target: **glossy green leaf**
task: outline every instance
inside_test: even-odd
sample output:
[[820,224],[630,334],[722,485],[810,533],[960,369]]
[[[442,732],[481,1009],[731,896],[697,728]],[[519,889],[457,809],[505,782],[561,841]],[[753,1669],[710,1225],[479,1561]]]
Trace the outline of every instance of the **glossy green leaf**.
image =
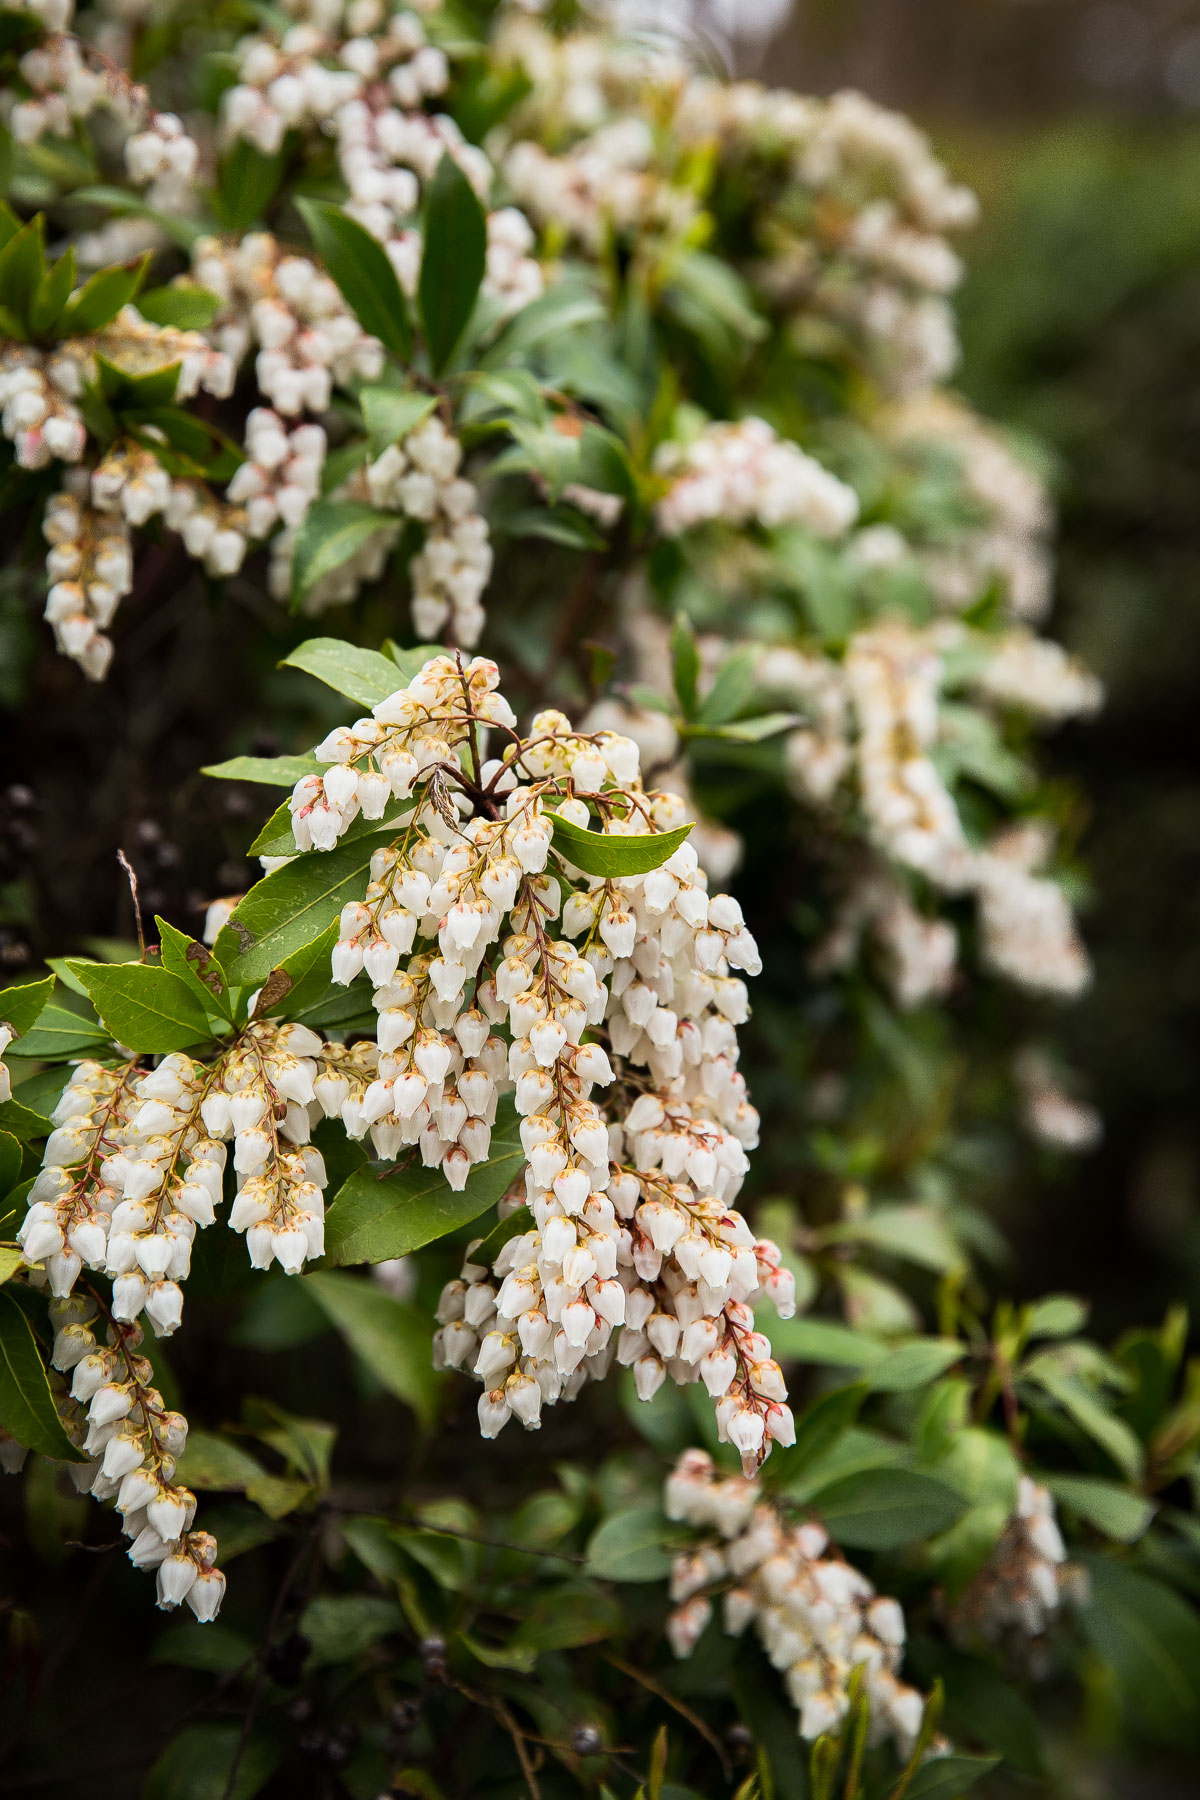
[[313,1295],[340,1334],[386,1389],[409,1406],[427,1429],[432,1424],[436,1406],[436,1378],[430,1358],[430,1325],[428,1319],[411,1306],[395,1299],[369,1278],[332,1271],[318,1271],[304,1278],[306,1290]]
[[54,986],[54,976],[39,979],[0,990],[0,1025],[9,1025],[17,1041],[35,1024],[51,996]]
[[1057,1502],[1116,1542],[1130,1544],[1143,1537],[1157,1510],[1155,1502],[1114,1483],[1090,1476],[1049,1475],[1042,1478]]
[[900,1345],[869,1369],[870,1386],[876,1391],[905,1392],[927,1386],[963,1357],[965,1348],[956,1341],[920,1338]]
[[24,326],[43,276],[44,268],[44,217],[40,213],[10,237],[0,252],[0,305]]
[[309,1659],[313,1667],[334,1665],[354,1661],[382,1639],[405,1630],[405,1616],[398,1603],[382,1596],[366,1594],[320,1595],[307,1606],[299,1622],[299,1630],[311,1643]]
[[772,1323],[771,1338],[776,1356],[788,1360],[855,1369],[868,1370],[881,1363],[888,1354],[887,1346],[877,1340],[834,1321],[800,1316]]
[[92,332],[109,323],[116,315],[138,292],[152,257],[149,251],[130,264],[100,270],[92,275],[66,309],[59,324],[59,330],[63,336]]
[[194,1490],[243,1491],[264,1472],[261,1463],[238,1443],[205,1431],[194,1429],[189,1432],[185,1449],[178,1463],[178,1479]]
[[311,774],[321,774],[324,767],[310,754],[269,757],[239,756],[218,764],[203,767],[201,773],[217,779],[255,782],[265,785],[292,788],[300,780]]
[[69,247],[55,264],[47,268],[39,284],[29,309],[29,321],[33,335],[38,336],[52,333],[68,301],[76,280],[75,256],[73,247]]
[[1085,1302],[1074,1296],[1064,1294],[1047,1296],[1029,1307],[1026,1330],[1029,1338],[1046,1337],[1056,1338],[1073,1336],[1085,1329],[1089,1309]]
[[422,259],[417,299],[425,338],[435,374],[444,368],[459,341],[474,308],[485,270],[487,233],[485,210],[456,160],[450,154],[442,154],[433,180],[427,185],[424,209]]
[[1139,1480],[1143,1471],[1144,1455],[1143,1447],[1128,1425],[1111,1411],[1085,1381],[1062,1366],[1051,1351],[1033,1357],[1020,1371],[1024,1378],[1034,1382],[1069,1415],[1076,1425],[1106,1452],[1119,1469],[1131,1480]]
[[510,1104],[502,1102],[493,1131],[489,1161],[473,1169],[462,1191],[455,1194],[448,1186],[440,1168],[426,1169],[417,1160],[401,1170],[367,1163],[352,1174],[333,1200],[326,1218],[326,1258],[331,1264],[374,1263],[405,1255],[444,1236],[492,1209],[526,1165],[515,1113]]
[[187,984],[207,1012],[230,1018],[229,1002],[224,974],[210,947],[188,936],[157,915],[154,921],[159,934],[162,966]]
[[927,1474],[903,1468],[869,1469],[840,1478],[815,1492],[810,1503],[837,1542],[852,1548],[884,1550],[934,1536],[950,1527],[966,1511],[967,1503],[951,1486]]
[[1200,1737],[1200,1619],[1193,1607],[1163,1584],[1118,1561],[1102,1557],[1088,1557],[1090,1597],[1080,1613],[1081,1624],[1092,1649],[1112,1670],[1128,1725],[1136,1735],[1152,1735],[1181,1746],[1195,1744]]
[[298,950],[320,937],[348,901],[361,899],[365,891],[372,851],[387,840],[387,834],[354,840],[327,853],[312,852],[262,878],[240,901],[218,940],[217,951],[232,984],[256,987]]
[[84,1016],[67,1006],[51,1001],[42,1011],[35,1025],[14,1043],[9,1053],[10,1059],[25,1057],[46,1061],[57,1061],[79,1055],[102,1053],[109,1043],[111,1034],[93,1017]]
[[369,437],[372,457],[377,457],[388,447],[405,437],[433,412],[437,404],[437,396],[410,390],[404,390],[383,386],[374,386],[363,389],[360,400]]
[[78,1462],[86,1460],[67,1438],[54,1404],[45,1369],[26,1316],[20,1304],[0,1286],[0,1423],[11,1436],[28,1448],[55,1460]]
[[301,197],[296,202],[323,263],[362,327],[406,363],[412,356],[412,333],[405,299],[394,270],[383,248],[362,226],[333,204]]
[[239,139],[231,147],[220,163],[216,195],[216,204],[226,227],[233,232],[243,232],[262,219],[279,189],[285,166],[283,151],[268,156],[244,139]]
[[[243,1731],[239,1722],[190,1725],[168,1744],[150,1770],[142,1790],[142,1800],[252,1800],[270,1778],[278,1762],[280,1752],[278,1742],[264,1734],[252,1733],[243,1746]],[[236,1776],[232,1777],[236,1761]]]
[[672,1558],[666,1542],[673,1529],[657,1507],[635,1506],[610,1514],[591,1535],[586,1549],[586,1572],[595,1578],[626,1582],[643,1582],[661,1579],[669,1572]]
[[999,1764],[1000,1758],[996,1756],[974,1756],[951,1754],[928,1758],[915,1772],[905,1791],[905,1800],[956,1800]]
[[0,1130],[0,1198],[8,1194],[19,1179],[23,1156],[21,1144],[18,1138],[11,1132]]
[[168,970],[138,963],[98,964],[68,958],[71,969],[83,983],[105,1027],[116,1042],[139,1054],[162,1054],[186,1049],[212,1038],[213,1033],[203,1005],[188,983]]
[[154,324],[186,330],[205,330],[221,307],[220,297],[210,290],[195,283],[185,281],[145,291],[138,296],[137,309],[142,316]]
[[522,361],[533,350],[551,339],[563,340],[586,326],[601,323],[606,317],[605,305],[595,293],[569,280],[563,280],[519,312],[488,348],[481,359],[483,368],[498,369],[511,361]]
[[292,552],[292,601],[296,605],[326,576],[345,564],[389,524],[389,518],[365,503],[351,500],[322,499],[312,506],[297,531]]
[[405,684],[405,677],[392,658],[375,651],[361,648],[337,638],[315,638],[306,641],[284,659],[280,666],[300,669],[362,706],[371,707],[394,693]]
[[552,823],[555,848],[561,855],[587,874],[618,879],[624,876],[645,873],[661,866],[688,837],[692,829],[691,823],[662,833],[621,835],[589,831],[572,823],[558,814],[553,814]]
[[796,1423],[796,1443],[784,1449],[776,1447],[766,1466],[772,1485],[783,1485],[804,1475],[817,1460],[831,1450],[854,1423],[869,1390],[866,1384],[854,1384],[823,1395]]

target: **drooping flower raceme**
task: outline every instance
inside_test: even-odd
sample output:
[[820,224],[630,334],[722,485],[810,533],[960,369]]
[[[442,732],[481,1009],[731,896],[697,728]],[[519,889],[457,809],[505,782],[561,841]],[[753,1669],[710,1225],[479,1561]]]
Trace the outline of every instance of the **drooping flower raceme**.
[[905,1638],[905,1616],[896,1600],[878,1595],[862,1573],[831,1550],[827,1533],[816,1521],[788,1526],[754,1480],[718,1473],[705,1451],[685,1450],[665,1484],[666,1516],[707,1534],[703,1542],[674,1558],[669,1589],[675,1606],[666,1626],[676,1656],[689,1657],[714,1614],[708,1589],[723,1588],[722,1621],[725,1632],[739,1637],[752,1623],[772,1664],[780,1670],[799,1717],[799,1733],[809,1740],[836,1728],[850,1706],[849,1682],[854,1670],[862,1666],[873,1741],[891,1737],[901,1757],[910,1756],[920,1730],[925,1702],[920,1692],[898,1679]]
[[485,1385],[479,1420],[490,1437],[513,1415],[533,1428],[543,1405],[573,1394],[617,1358],[633,1368],[639,1394],[649,1400],[668,1373],[677,1381],[703,1380],[717,1403],[719,1427],[751,1466],[794,1432],[781,1374],[748,1303],[766,1291],[787,1314],[795,1298],[775,1245],[756,1240],[733,1204],[759,1123],[738,1070],[736,1027],[747,1015],[746,987],[733,971],[757,971],[757,952],[734,900],[710,893],[694,852],[683,842],[655,865],[653,837],[677,825],[677,798],[641,789],[636,745],[613,732],[576,733],[562,714],[544,711],[520,737],[493,663],[438,657],[368,717],[333,732],[315,751],[327,772],[300,781],[291,800],[297,845],[330,850],[358,816],[377,821],[398,804],[409,809],[393,837],[383,828],[363,897],[344,906],[333,977],[347,984],[365,969],[379,1016],[376,1054],[330,1076],[319,1099],[387,1159],[411,1145],[457,1189],[487,1155],[501,1095],[513,1094],[527,1166],[512,1206],[528,1208],[528,1228],[505,1243],[490,1267],[472,1258],[441,1296],[437,1353],[442,1364],[470,1368]]
[[671,482],[656,510],[657,526],[668,537],[707,521],[720,520],[737,527],[755,523],[768,527],[799,523],[821,538],[841,537],[859,514],[855,491],[790,442],[780,438],[762,419],[748,418],[732,423],[709,424],[693,442],[683,446],[670,441],[660,446],[655,458],[656,471]]

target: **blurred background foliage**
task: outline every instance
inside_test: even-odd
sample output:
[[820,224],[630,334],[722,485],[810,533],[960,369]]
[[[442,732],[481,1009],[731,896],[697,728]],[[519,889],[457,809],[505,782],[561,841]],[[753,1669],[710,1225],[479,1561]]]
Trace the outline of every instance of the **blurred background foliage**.
[[[1087,798],[1081,847],[1094,887],[1084,922],[1098,972],[1091,995],[1061,1018],[1068,1058],[1105,1119],[1105,1143],[1090,1156],[1000,1166],[995,1208],[1016,1250],[1006,1284],[1023,1293],[1064,1287],[1095,1295],[1095,1335],[1161,1314],[1169,1298],[1200,1306],[1200,522],[1200,126],[1200,7],[1148,0],[1137,6],[1053,0],[809,0],[760,61],[759,73],[819,93],[850,81],[928,124],[953,171],[980,191],[984,221],[967,247],[969,274],[958,303],[965,349],[958,384],[978,408],[1045,445],[1061,520],[1056,631],[1103,676],[1110,698],[1099,720],[1058,733],[1046,747],[1052,769]],[[246,885],[243,850],[257,828],[260,796],[198,777],[198,766],[233,751],[287,749],[295,687],[284,678],[265,691],[279,739],[257,741],[243,723],[269,664],[303,633],[236,580],[222,604],[197,613],[148,582],[126,620],[123,649],[106,688],[85,690],[62,659],[32,655],[34,626],[15,597],[0,592],[0,766],[13,771],[39,718],[62,720],[58,744],[31,788],[9,786],[0,816],[0,971],[7,977],[36,962],[42,944],[131,933],[126,890],[111,849],[123,842],[140,872],[144,906],[197,931],[209,896]],[[1182,1767],[1171,1776],[1111,1774],[1086,1792],[1183,1795],[1196,1790]],[[97,1579],[59,1642],[141,1609],[113,1606]],[[323,1406],[307,1387],[323,1358],[294,1357],[295,1405]],[[581,1416],[558,1453],[588,1461],[588,1428]],[[84,856],[77,836],[80,775],[87,793]],[[248,1347],[251,1362],[272,1341],[269,1320]],[[364,642],[385,635],[387,621],[363,618]],[[1100,1739],[1107,1696],[1097,1689],[1091,1703]],[[752,858],[743,881],[749,892],[763,871]],[[294,720],[297,736],[311,742],[311,720]],[[769,1016],[758,1049],[770,1063]]]

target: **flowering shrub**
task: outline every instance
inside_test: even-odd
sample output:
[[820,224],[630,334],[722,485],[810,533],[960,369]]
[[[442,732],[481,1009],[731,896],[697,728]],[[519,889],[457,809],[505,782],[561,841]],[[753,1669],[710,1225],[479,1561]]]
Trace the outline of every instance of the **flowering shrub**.
[[[115,1507],[134,1568],[156,1570],[158,1607],[195,1616],[156,1638],[154,1665],[217,1675],[145,1749],[151,1793],[249,1795],[336,1780],[352,1794],[530,1793],[941,1796],[1043,1770],[1038,1676],[1078,1703],[1082,1674],[1103,1670],[1131,1731],[1185,1743],[1197,1717],[1196,1529],[1187,1494],[1200,1436],[1179,1320],[1101,1349],[1076,1298],[994,1302],[985,1129],[1081,1150],[1100,1129],[1046,1044],[1048,1007],[1087,985],[1068,797],[1038,774],[1036,730],[1096,710],[1099,685],[1046,636],[1052,521],[1033,466],[952,395],[954,234],[974,213],[917,129],[855,94],[819,101],[699,76],[658,47],[514,7],[388,9],[376,0],[204,11],[172,5],[0,13],[12,203],[0,218],[4,502],[41,522],[38,555],[16,547],[12,575],[89,681],[119,678],[127,612],[168,576],[198,610],[245,592],[290,653],[215,759],[285,709],[294,749],[209,762],[211,780],[285,795],[249,846],[257,879],[212,903],[202,932],[156,917],[153,944],[49,945],[48,973],[0,992],[0,1452],[63,1537],[117,1547],[105,1515],[79,1520],[65,1481]],[[37,1704],[17,1753],[38,1769]]]

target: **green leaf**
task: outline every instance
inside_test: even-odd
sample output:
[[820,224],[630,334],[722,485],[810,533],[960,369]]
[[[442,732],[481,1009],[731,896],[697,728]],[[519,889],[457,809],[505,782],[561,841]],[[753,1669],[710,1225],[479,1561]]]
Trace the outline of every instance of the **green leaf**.
[[1023,1377],[1034,1382],[1064,1410],[1084,1432],[1105,1451],[1126,1476],[1135,1482],[1142,1477],[1144,1458],[1143,1447],[1132,1430],[1099,1399],[1091,1387],[1056,1361],[1054,1352],[1045,1352],[1029,1360],[1020,1371]]
[[[20,1141],[14,1134],[0,1129],[0,1197],[6,1195],[19,1180],[23,1154]],[[7,1279],[11,1269],[0,1279]]]
[[219,170],[216,197],[217,208],[227,229],[236,232],[244,232],[264,216],[282,181],[286,159],[282,150],[268,156],[243,139],[239,139],[222,159]]
[[973,1756],[954,1754],[927,1758],[916,1771],[905,1789],[905,1800],[956,1800],[999,1764],[999,1756]]
[[152,1665],[165,1665],[225,1675],[251,1662],[255,1654],[257,1644],[240,1632],[215,1622],[207,1624],[192,1623],[177,1625],[159,1637],[152,1646],[147,1660]]
[[591,1535],[586,1548],[586,1572],[595,1578],[627,1582],[643,1582],[661,1579],[669,1572],[672,1558],[666,1543],[671,1527],[657,1507],[643,1505],[626,1508],[608,1516]]
[[418,303],[426,342],[435,374],[444,368],[461,337],[474,308],[485,270],[487,230],[484,209],[459,165],[449,153],[443,154],[425,196],[422,258],[418,292]]
[[140,287],[152,257],[152,252],[147,252],[133,263],[99,270],[92,275],[66,309],[57,328],[63,336],[88,333],[99,329],[110,322],[126,303],[132,300]]
[[694,718],[696,712],[699,665],[699,653],[693,628],[686,614],[680,611],[675,617],[670,634],[674,686],[681,710],[686,719]]
[[256,1005],[254,1017],[263,1017],[282,1010],[289,1019],[294,1019],[323,998],[331,984],[331,959],[334,946],[338,940],[338,923],[335,919],[320,936],[291,955],[269,975]]
[[1051,1295],[1035,1303],[1027,1310],[1026,1329],[1028,1338],[1045,1337],[1059,1338],[1074,1336],[1083,1330],[1087,1323],[1088,1307],[1082,1300],[1070,1295]]
[[887,1346],[874,1339],[834,1321],[797,1316],[789,1320],[772,1322],[771,1337],[775,1355],[789,1361],[809,1362],[845,1368],[867,1370],[879,1364],[888,1354]]
[[432,1425],[436,1410],[436,1377],[431,1363],[429,1322],[422,1314],[391,1296],[370,1279],[339,1272],[320,1271],[304,1277],[306,1291],[310,1291],[338,1331],[386,1389],[410,1407],[427,1430]]
[[262,1466],[249,1452],[230,1440],[202,1430],[194,1429],[189,1432],[185,1449],[178,1462],[177,1472],[179,1480],[191,1488],[199,1490],[242,1491],[264,1474]]
[[606,310],[602,301],[595,293],[565,279],[519,312],[494,341],[481,359],[483,367],[496,370],[511,361],[525,359],[531,350],[549,338],[564,340],[586,326],[600,323],[606,319]]
[[718,671],[712,688],[699,706],[697,716],[700,722],[715,726],[724,725],[742,711],[754,690],[759,652],[756,646],[748,645],[735,651],[724,660]]
[[[142,1791],[142,1800],[251,1800],[272,1776],[279,1759],[279,1746],[267,1736],[251,1733],[243,1748],[240,1722],[189,1726],[167,1745],[147,1775]],[[237,1764],[236,1778],[229,1783],[235,1760]]]
[[330,1264],[374,1263],[405,1255],[442,1237],[491,1209],[523,1169],[526,1161],[512,1104],[502,1102],[493,1131],[489,1161],[473,1168],[461,1193],[450,1190],[440,1168],[426,1169],[418,1163],[401,1170],[366,1164],[351,1175],[334,1199],[326,1218],[326,1258]]
[[1151,1735],[1182,1746],[1195,1744],[1200,1733],[1200,1620],[1191,1606],[1168,1588],[1122,1563],[1102,1557],[1089,1557],[1090,1597],[1080,1614],[1083,1629],[1094,1651],[1113,1671],[1129,1729],[1139,1736]]
[[310,1663],[313,1667],[352,1662],[385,1637],[406,1631],[405,1615],[398,1603],[382,1596],[365,1594],[321,1595],[308,1605],[299,1622],[300,1632],[311,1642]]
[[369,707],[397,692],[411,677],[397,666],[391,658],[378,652],[360,648],[341,639],[317,638],[305,641],[279,665],[301,669],[357,703]]
[[558,814],[553,814],[552,823],[555,846],[560,855],[584,872],[595,876],[617,878],[647,872],[661,866],[688,837],[692,829],[691,823],[662,833],[621,835],[590,831],[575,825]]
[[207,1011],[214,1011],[228,1019],[232,1019],[223,970],[209,947],[181,932],[167,921],[156,915],[155,922],[159,935],[162,966],[185,983]]
[[58,1416],[43,1363],[27,1318],[20,1304],[4,1288],[0,1288],[0,1424],[21,1444],[51,1459],[81,1463],[87,1459],[71,1445]]
[[[239,901],[216,946],[232,984],[257,987],[292,954],[322,935],[347,901],[361,899],[367,884],[371,854],[381,841],[379,836],[367,836],[326,852],[312,852],[263,878]],[[240,953],[227,960],[224,945],[241,944]]]
[[49,1000],[54,988],[53,975],[0,990],[0,1025],[9,1025],[18,1040],[33,1027]]
[[219,296],[199,284],[184,281],[179,283],[147,290],[138,296],[137,311],[151,323],[186,330],[205,330],[222,305]]
[[90,1054],[109,1044],[109,1034],[100,1022],[51,1001],[42,1011],[36,1024],[14,1044],[9,1054],[11,1058],[27,1057],[45,1061],[57,1061],[81,1054]]
[[966,1510],[968,1502],[951,1487],[931,1476],[903,1468],[868,1469],[842,1478],[815,1492],[810,1503],[837,1542],[850,1547],[883,1550],[934,1536],[950,1527]]
[[378,533],[389,526],[389,517],[361,501],[322,499],[312,506],[297,532],[292,553],[292,593],[293,605],[303,599],[319,581],[351,559]]
[[76,274],[74,248],[70,246],[53,266],[47,269],[40,282],[30,308],[29,319],[34,336],[52,335],[56,324],[68,301],[75,284]]
[[537,1652],[564,1649],[595,1642],[619,1634],[624,1624],[621,1609],[609,1594],[587,1583],[573,1582],[555,1586],[535,1598],[512,1639],[513,1646],[527,1647]]
[[44,216],[39,214],[11,236],[0,252],[0,305],[24,326],[43,277],[44,267]]
[[119,1043],[138,1054],[162,1054],[182,1050],[211,1039],[214,1034],[204,1008],[188,983],[165,968],[156,968],[139,963],[96,964],[73,958],[67,964],[82,981],[107,1031]]
[[784,1484],[803,1475],[810,1466],[835,1446],[856,1419],[869,1390],[866,1384],[856,1384],[834,1390],[823,1396],[796,1422],[796,1443],[788,1448],[775,1450],[766,1466],[773,1484]]
[[[15,1246],[0,1245],[0,1285],[6,1282],[22,1267],[24,1260],[22,1252]],[[5,1225],[5,1230],[17,1220],[15,1210]]]
[[486,1644],[472,1634],[460,1630],[456,1635],[458,1641],[485,1667],[514,1670],[519,1673],[527,1674],[532,1671],[536,1658],[536,1653],[531,1647],[518,1645],[513,1640],[507,1645],[496,1645]]
[[298,197],[296,203],[325,266],[363,328],[377,338],[403,362],[412,360],[412,333],[405,299],[392,265],[380,244],[359,224],[339,208],[327,202]]
[[1043,1481],[1057,1501],[1108,1537],[1122,1543],[1131,1544],[1144,1535],[1157,1509],[1155,1503],[1114,1483],[1088,1476],[1046,1475]]
[[292,788],[299,781],[312,774],[321,774],[325,766],[310,754],[270,757],[238,756],[218,764],[203,766],[201,773],[217,779],[256,782],[265,785]]
[[182,365],[178,361],[142,374],[130,374],[97,352],[96,361],[101,395],[120,411],[134,410],[141,413],[168,405],[173,400]]
[[875,1391],[904,1392],[928,1386],[965,1354],[964,1346],[956,1341],[929,1338],[909,1341],[888,1353],[882,1361],[873,1365],[869,1370],[870,1385]]
[[437,397],[412,390],[401,390],[384,386],[372,386],[362,390],[360,400],[369,437],[372,457],[378,457],[386,449],[412,432],[437,406]]

